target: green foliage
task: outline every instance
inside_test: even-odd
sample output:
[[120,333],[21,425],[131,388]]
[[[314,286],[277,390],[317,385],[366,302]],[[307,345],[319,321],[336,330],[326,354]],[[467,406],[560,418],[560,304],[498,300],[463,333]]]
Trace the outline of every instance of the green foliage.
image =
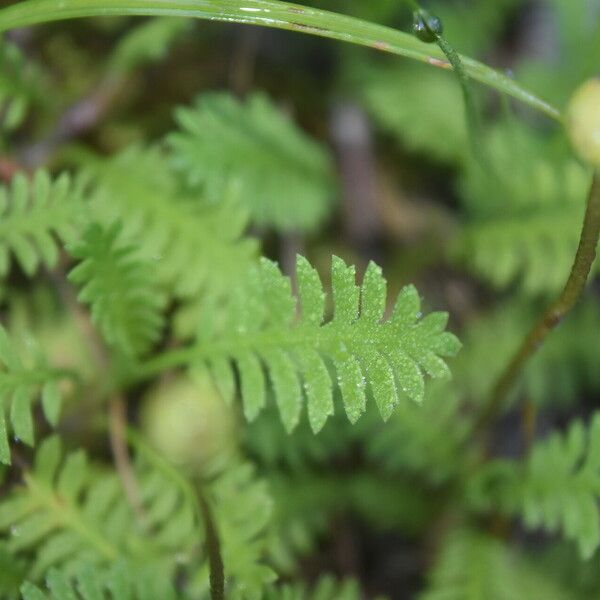
[[[22,600],[96,600],[100,598],[111,600],[151,600],[156,598],[157,589],[149,590],[131,580],[125,564],[121,563],[109,570],[102,572],[88,566],[74,578],[69,578],[56,569],[51,569],[46,579],[48,593],[44,593],[40,588],[28,582],[22,586]],[[261,596],[267,600],[359,600],[361,596],[357,582],[352,580],[336,581],[332,576],[323,576],[310,588],[301,584],[295,585],[267,586],[265,595]],[[173,590],[162,589],[161,598],[174,600],[177,596]]]
[[[343,458],[350,450],[351,444],[361,439],[362,429],[351,424],[344,415],[337,412],[327,421],[316,437],[308,422],[302,420],[292,433],[286,432],[278,421],[275,407],[268,406],[256,419],[246,426],[244,445],[257,462],[269,470],[281,467],[298,472],[314,467],[322,466],[333,460]],[[375,419],[367,413],[365,428],[369,427]],[[334,391],[334,404],[341,404],[341,399]],[[381,419],[376,419],[378,425]]]
[[565,434],[555,433],[535,444],[523,468],[517,461],[498,460],[484,467],[474,485],[475,503],[481,506],[499,505],[505,513],[523,516],[524,525],[530,529],[543,528],[552,532],[559,532],[567,538],[576,542],[582,558],[587,559],[591,557],[600,544],[600,521],[597,505],[600,494],[600,415],[595,414],[587,428],[579,421],[573,422]]
[[95,219],[107,227],[116,222],[123,223],[123,237],[135,246],[142,258],[153,263],[155,278],[176,297],[190,298],[201,295],[221,298],[243,275],[255,260],[257,247],[255,241],[241,237],[246,225],[246,214],[231,197],[218,204],[207,204],[196,195],[180,193],[178,182],[166,164],[166,158],[156,147],[145,150],[137,146],[131,146],[107,161],[92,163],[87,169],[98,184],[91,198],[91,211]]
[[[21,589],[23,600],[95,600],[108,598],[108,600],[151,600],[159,595],[166,600],[175,600],[176,596],[174,589],[167,583],[158,581],[151,573],[149,569],[145,569],[141,576],[133,577],[127,563],[120,562],[107,569],[102,570],[91,564],[85,564],[76,576],[70,576],[54,568],[50,569],[47,574],[45,580],[47,592],[29,582],[24,583]],[[152,588],[148,585],[152,581]]]
[[[600,414],[581,424],[600,388],[597,349],[600,309],[593,283],[582,302],[552,331],[495,410],[486,411],[492,391],[532,325],[565,282],[576,250],[591,175],[573,157],[559,128],[475,87],[481,109],[477,153],[469,142],[460,87],[438,48],[406,33],[419,2],[390,0],[313,0],[300,7],[268,0],[149,3],[93,5],[82,0],[23,0],[0,10],[0,30],[19,21],[93,14],[97,18],[39,29],[20,27],[0,43],[0,180],[0,462],[0,495],[0,598],[31,600],[276,600],[356,600],[379,593],[435,600],[585,600],[599,596],[600,494]],[[587,0],[541,0],[532,7],[516,0],[432,0],[423,7],[442,19],[444,39],[464,55],[460,61],[445,47],[454,67],[568,125],[568,118],[468,55],[486,56],[530,80],[533,87],[562,106],[578,82],[594,74],[600,55],[599,9]],[[166,15],[191,13],[357,42],[371,47],[357,52],[319,39],[214,23],[204,28]],[[374,121],[363,138],[327,134],[348,100]],[[447,366],[461,345],[447,327],[447,307],[466,348]],[[377,20],[382,26],[321,12],[323,8]],[[424,61],[422,65],[390,62],[397,53]]]
[[53,182],[46,171],[40,170],[35,173],[30,183],[22,172],[16,174],[10,187],[0,187],[0,212],[2,219],[0,226],[0,275],[6,276],[10,268],[10,257],[12,252],[25,273],[31,277],[42,263],[51,269],[58,261],[59,251],[55,235],[62,244],[71,241],[85,213],[85,207],[82,200],[83,187],[81,178],[74,181],[64,173]]
[[547,600],[565,600],[572,597],[550,578],[543,576],[522,556],[498,539],[470,530],[455,530],[448,535],[436,564],[431,573],[428,589],[420,596],[421,600],[526,600],[533,598],[543,598]]
[[[569,408],[581,393],[598,389],[600,385],[600,376],[595,355],[589,350],[594,347],[596,333],[600,327],[600,313],[597,303],[590,299],[582,303],[540,349],[531,360],[512,394],[513,398],[526,398],[541,407],[551,405],[564,411]],[[483,402],[489,395],[491,382],[497,378],[522,341],[523,332],[529,329],[537,319],[540,309],[539,304],[526,301],[501,305],[472,319],[467,329],[462,333],[465,349],[456,360],[453,370],[457,385],[476,404]]]
[[450,6],[442,0],[437,0],[429,5],[434,12],[443,22],[445,36],[460,53],[482,56],[502,33],[520,0],[469,0],[454,6]]
[[81,261],[70,273],[68,278],[82,287],[78,297],[80,301],[91,305],[92,320],[98,325],[107,342],[124,355],[134,357],[146,352],[160,337],[163,320],[161,311],[163,303],[161,294],[153,284],[151,265],[135,258],[135,248],[119,242],[118,238],[120,227],[116,225],[105,230],[95,223],[85,233],[80,243],[70,249],[71,255]]
[[218,201],[232,180],[243,190],[242,200],[255,223],[283,230],[311,231],[321,224],[330,212],[333,193],[333,181],[331,160],[324,148],[303,133],[263,95],[255,94],[242,103],[226,93],[200,95],[193,108],[179,108],[175,115],[181,131],[168,137],[168,141],[174,152],[174,164],[180,169],[191,186],[200,188],[207,198]]
[[3,369],[0,374],[0,463],[10,464],[10,452],[4,411],[9,410],[9,419],[15,437],[29,445],[34,444],[34,429],[32,413],[32,401],[41,394],[42,407],[47,420],[52,424],[56,424],[60,412],[61,398],[60,380],[70,376],[67,372],[51,368],[46,362],[43,354],[32,352],[25,363],[9,338],[5,329],[0,325],[0,359]]
[[0,118],[0,129],[11,130],[19,126],[25,117],[31,101],[39,100],[40,94],[40,75],[39,70],[32,62],[28,61],[16,45],[3,39],[0,42],[0,106],[2,114]]
[[176,565],[174,552],[191,553],[198,541],[194,535],[195,512],[178,488],[158,471],[143,467],[138,473],[143,515],[136,515],[125,497],[116,474],[100,470],[89,464],[84,453],[79,451],[63,456],[59,439],[53,436],[40,445],[33,470],[24,474],[24,485],[16,489],[0,503],[0,530],[9,531],[8,550],[17,554],[33,552],[35,558],[31,572],[34,577],[38,577],[54,566],[63,568],[65,573],[76,572],[87,563],[108,565],[120,558],[130,560],[133,571],[139,565],[160,563],[161,572],[155,578],[168,580]]
[[266,404],[264,366],[269,375],[283,424],[289,432],[299,423],[302,406],[302,386],[306,396],[309,420],[313,431],[319,431],[333,412],[332,380],[324,359],[328,360],[335,370],[348,418],[354,424],[365,410],[367,382],[384,421],[388,419],[402,397],[421,403],[424,396],[424,371],[433,377],[449,376],[448,367],[441,357],[453,356],[461,346],[455,335],[444,331],[447,321],[447,313],[433,313],[422,319],[419,295],[414,287],[405,287],[399,295],[390,318],[383,321],[386,302],[386,283],[378,266],[370,263],[360,289],[355,282],[355,270],[335,256],[332,261],[332,286],[333,318],[324,324],[325,296],[318,274],[304,258],[298,256],[297,267],[300,318],[296,319],[297,303],[291,292],[290,282],[273,262],[264,259],[233,298],[225,328],[228,337],[217,331],[201,340],[198,357],[208,360],[217,384],[225,397],[230,399],[235,388],[230,360],[237,365],[246,418],[253,420]]
[[529,83],[536,89],[543,90],[547,97],[563,105],[576,87],[588,78],[598,75],[595,67],[600,59],[599,26],[597,18],[597,9],[584,0],[574,0],[567,4],[559,0],[548,0],[546,4],[548,15],[555,28],[555,42],[560,51],[552,62],[552,68],[548,69],[548,61],[536,56],[526,58],[519,67],[518,72],[519,79]]
[[392,135],[411,151],[426,153],[431,157],[447,162],[461,162],[469,152],[461,93],[452,74],[420,66],[404,65],[375,66],[368,64],[352,75],[353,89],[358,89],[363,104],[376,123],[383,131]]
[[410,472],[425,479],[435,485],[439,485],[456,476],[456,469],[466,460],[465,442],[469,433],[469,422],[460,414],[461,406],[458,395],[446,385],[437,385],[431,392],[428,401],[421,406],[412,404],[401,404],[386,425],[370,423],[363,434],[367,456],[372,463],[388,473]]
[[310,590],[307,586],[302,584],[294,585],[285,585],[275,589],[268,590],[265,596],[266,600],[359,600],[362,596],[360,592],[358,584],[352,580],[348,580],[339,582],[330,576],[322,576]]
[[257,480],[254,468],[249,464],[232,464],[211,484],[208,496],[214,507],[214,517],[218,527],[224,569],[228,576],[227,597],[234,600],[246,598],[259,600],[267,584],[275,580],[277,575],[270,567],[264,564],[264,558],[266,554],[266,531],[270,521],[273,508],[271,499],[268,493],[265,481]]
[[190,23],[184,19],[158,17],[147,21],[137,26],[126,34],[119,42],[112,55],[112,68],[117,71],[128,71],[134,68],[138,68],[148,62],[152,62],[164,58],[173,43],[181,40],[182,34],[190,30]]
[[4,547],[4,542],[0,546],[0,597],[5,598],[13,598],[17,596],[20,584],[27,575],[27,565],[25,561],[19,559],[12,554]]
[[463,196],[469,220],[456,241],[453,251],[455,258],[495,286],[505,288],[516,281],[520,283],[524,292],[530,295],[557,293],[565,282],[577,247],[590,176],[566,151],[564,147],[541,139],[523,126],[516,128],[514,124],[506,123],[491,131],[486,142],[489,154],[494,157],[493,174],[486,174],[475,162],[468,168],[462,183]]
[[[113,583],[119,588],[110,590],[116,600],[123,597],[125,587],[132,587],[140,600],[153,597],[161,590],[160,598],[175,598],[171,582],[178,572],[185,571],[191,587],[199,593],[206,593],[208,584],[208,568],[205,557],[198,553],[204,543],[203,522],[195,491],[189,482],[151,450],[141,444],[135,466],[135,475],[139,489],[140,506],[135,510],[123,493],[119,478],[114,472],[89,464],[82,450],[63,456],[58,438],[53,436],[40,445],[33,470],[24,474],[24,485],[16,489],[0,503],[0,530],[8,531],[7,551],[18,556],[33,553],[35,558],[29,574],[35,579],[50,571],[60,586],[67,580],[84,578],[90,586]],[[202,486],[202,492],[212,511],[221,539],[223,558],[228,576],[228,598],[260,598],[260,592],[273,578],[273,572],[262,563],[265,552],[265,529],[270,517],[270,501],[264,484],[255,478],[253,469],[249,465],[228,462],[215,468],[213,475]],[[80,580],[78,586],[83,600],[87,599]]]

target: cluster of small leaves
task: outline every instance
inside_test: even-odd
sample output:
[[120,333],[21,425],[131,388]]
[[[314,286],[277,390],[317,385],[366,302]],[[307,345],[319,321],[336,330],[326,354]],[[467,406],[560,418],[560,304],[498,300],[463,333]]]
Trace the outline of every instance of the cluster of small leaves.
[[77,228],[83,221],[85,213],[83,179],[72,180],[66,173],[52,181],[46,171],[38,170],[30,182],[22,172],[15,175],[9,188],[4,186],[0,187],[0,276],[6,276],[10,267],[10,258],[13,253],[18,263],[27,275],[32,276],[42,263],[51,268],[57,264],[59,254],[57,239],[63,244],[72,241],[75,237]]
[[121,558],[133,561],[132,565],[161,563],[161,577],[168,580],[174,568],[174,553],[190,553],[198,542],[195,538],[195,513],[177,488],[157,470],[146,467],[137,471],[144,516],[136,515],[123,494],[119,479],[114,472],[100,470],[89,464],[84,453],[80,450],[64,457],[58,437],[50,437],[39,446],[33,470],[24,474],[24,486],[15,488],[0,504],[0,529],[8,533],[7,549],[14,554],[33,554],[35,558],[30,573],[33,578],[41,577],[50,567],[59,567],[67,573],[76,571],[87,563],[98,565],[109,565]]
[[41,394],[42,408],[49,423],[56,424],[60,410],[61,399],[60,380],[69,376],[64,371],[53,369],[46,364],[44,356],[36,353],[29,357],[30,366],[22,359],[9,338],[4,328],[0,325],[0,362],[2,366],[0,373],[0,463],[11,464],[5,416],[5,409],[9,409],[9,419],[15,437],[30,445],[34,444],[34,432],[32,412],[32,401]]
[[108,227],[115,222],[123,223],[123,236],[130,244],[134,244],[142,258],[153,263],[155,281],[160,282],[171,294],[188,299],[203,294],[221,298],[256,260],[257,244],[253,239],[241,237],[247,222],[247,217],[234,198],[215,204],[206,203],[198,193],[190,194],[182,191],[177,179],[167,166],[168,159],[157,146],[146,149],[132,145],[108,160],[89,161],[86,169],[97,184],[89,202],[94,219]]
[[153,282],[151,265],[135,257],[135,248],[119,241],[120,226],[115,225],[105,230],[98,224],[92,224],[79,243],[70,248],[71,255],[81,261],[70,273],[68,278],[82,287],[78,297],[80,301],[91,305],[91,316],[102,332],[107,342],[125,355],[133,357],[145,353],[159,337],[163,323],[162,308],[162,296]]
[[[119,478],[115,473],[90,464],[82,450],[64,455],[57,436],[44,441],[37,450],[34,468],[23,475],[24,484],[11,490],[10,494],[0,502],[0,530],[7,533],[6,549],[11,556],[34,557],[27,574],[33,582],[45,575],[52,595],[67,599],[66,589],[77,589],[83,600],[94,590],[109,586],[105,591],[118,600],[127,593],[140,600],[157,597],[174,599],[175,576],[187,577],[190,589],[202,594],[208,593],[208,562],[201,550],[204,538],[204,521],[192,484],[145,445],[140,446],[135,466],[140,505],[136,509],[124,495]],[[264,564],[266,531],[271,512],[271,502],[264,483],[256,479],[254,471],[249,464],[228,461],[214,470],[214,474],[202,486],[202,493],[211,507],[218,533],[227,577],[228,598],[261,598],[262,591],[274,578],[274,573]],[[28,584],[24,590],[34,598],[40,597],[41,591]]]
[[422,319],[419,296],[415,288],[410,285],[401,291],[389,319],[384,319],[386,304],[386,284],[379,267],[372,263],[368,266],[361,288],[356,285],[354,267],[347,266],[341,258],[332,257],[332,289],[333,317],[325,323],[325,295],[319,276],[305,258],[297,257],[298,301],[292,295],[290,282],[273,262],[263,259],[259,267],[251,272],[245,285],[239,288],[231,303],[229,317],[224,327],[224,334],[207,332],[198,343],[198,357],[208,361],[218,387],[226,399],[231,399],[236,389],[232,361],[237,367],[246,417],[252,421],[266,405],[266,388],[263,365],[268,373],[283,424],[289,432],[299,423],[302,407],[302,388],[306,396],[309,420],[313,431],[319,432],[333,411],[333,385],[325,358],[335,371],[348,418],[354,424],[365,410],[367,383],[384,420],[389,418],[401,397],[405,396],[416,402],[422,402],[424,394],[424,371],[433,377],[449,376],[448,367],[441,357],[453,356],[461,346],[454,335],[444,331],[449,316],[445,313],[433,313]]
[[193,108],[179,108],[175,115],[181,131],[169,136],[168,141],[174,152],[174,163],[184,174],[189,185],[199,188],[208,199],[219,199],[232,180],[243,190],[243,201],[254,223],[283,230],[314,230],[330,212],[334,190],[332,162],[324,148],[303,133],[263,94],[254,94],[241,103],[229,94],[216,93],[200,95]]
[[567,538],[576,542],[581,556],[586,560],[591,557],[600,544],[600,517],[598,513],[598,501],[600,497],[600,415],[596,413],[586,428],[580,421],[573,422],[565,434],[555,433],[535,444],[524,466],[516,461],[502,460],[493,461],[484,467],[472,484],[473,501],[477,506],[488,509],[494,506],[511,515],[521,516],[526,527],[533,530],[543,528],[551,532],[560,532]]

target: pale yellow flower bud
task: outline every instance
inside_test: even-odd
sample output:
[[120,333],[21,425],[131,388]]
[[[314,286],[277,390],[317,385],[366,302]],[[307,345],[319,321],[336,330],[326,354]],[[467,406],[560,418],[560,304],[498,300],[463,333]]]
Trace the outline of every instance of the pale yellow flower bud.
[[566,115],[566,124],[567,132],[574,150],[580,158],[596,168],[600,168],[600,78],[595,78],[587,81],[576,90],[569,103]]

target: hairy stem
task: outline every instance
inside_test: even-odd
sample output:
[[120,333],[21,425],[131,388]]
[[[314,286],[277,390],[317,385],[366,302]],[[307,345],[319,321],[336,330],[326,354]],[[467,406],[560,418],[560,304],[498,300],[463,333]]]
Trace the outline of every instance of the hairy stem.
[[[218,21],[245,23],[294,31],[347,42],[414,59],[443,69],[453,69],[441,49],[424,43],[407,33],[344,15],[276,0],[23,0],[0,10],[0,32],[41,23],[75,18],[99,16],[163,16],[186,17]],[[502,73],[462,55],[460,59],[466,73],[469,77],[517,99],[557,121],[562,120],[559,110],[536,96]]]
[[549,307],[529,333],[493,388],[488,401],[475,424],[475,432],[481,432],[495,417],[501,409],[506,396],[517,382],[526,364],[548,336],[558,325],[576,303],[584,290],[591,269],[595,259],[600,231],[600,171],[595,171],[588,199],[586,211],[578,248],[569,277],[562,293]]

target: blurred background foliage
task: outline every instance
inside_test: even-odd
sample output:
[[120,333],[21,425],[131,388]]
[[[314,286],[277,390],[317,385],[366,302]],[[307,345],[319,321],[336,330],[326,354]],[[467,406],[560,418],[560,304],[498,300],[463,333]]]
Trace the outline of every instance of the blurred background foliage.
[[[584,300],[533,358],[493,432],[492,463],[475,478],[476,455],[468,430],[495,379],[541,310],[565,283],[576,248],[590,173],[572,154],[560,128],[524,108],[475,85],[491,169],[483,170],[470,151],[460,87],[451,72],[304,35],[235,25],[171,19],[94,18],[11,31],[0,44],[0,102],[2,109],[0,176],[7,183],[19,169],[77,170],[93,190],[87,208],[101,224],[123,220],[122,239],[140,239],[139,254],[156,262],[155,279],[174,295],[173,330],[178,338],[202,337],[209,319],[217,330],[227,291],[262,251],[293,276],[296,252],[307,255],[325,279],[332,251],[364,269],[370,259],[383,266],[391,296],[413,281],[423,295],[426,309],[447,309],[464,348],[452,367],[453,379],[432,384],[423,405],[401,404],[386,424],[371,409],[355,426],[337,412],[317,437],[305,418],[293,434],[285,434],[276,411],[269,409],[247,426],[233,407],[225,405],[204,372],[164,379],[138,392],[129,413],[154,446],[191,473],[201,472],[218,457],[254,465],[239,475],[243,485],[256,474],[264,484],[247,504],[269,513],[240,516],[260,520],[261,552],[284,582],[299,579],[307,583],[278,589],[271,598],[344,598],[373,597],[443,599],[595,598],[600,594],[597,553],[582,563],[569,543],[560,540],[558,520],[536,504],[537,471],[527,485],[519,480],[515,458],[523,453],[522,403],[538,414],[535,436],[544,444],[549,430],[568,431],[575,419],[589,420],[600,392],[600,288],[593,281]],[[506,72],[562,108],[575,86],[600,71],[600,3],[596,0],[432,0],[425,5],[443,19],[445,36],[456,49]],[[55,277],[45,268],[32,285],[19,269],[2,283],[2,304],[8,331],[31,352],[30,334],[56,365],[76,366],[90,387],[95,376],[76,325],[77,315],[64,308],[64,290],[38,286]],[[314,0],[309,4],[408,30],[412,19],[407,4],[397,0]],[[59,433],[103,457],[92,419],[93,396],[81,402],[68,401]],[[0,588],[10,598],[21,572],[0,544]],[[519,514],[517,495],[521,494],[533,532],[502,514],[479,515],[508,495],[506,515]],[[224,484],[215,493],[225,504],[237,495]],[[325,572],[357,580],[346,584],[318,578]],[[228,533],[235,556],[238,531],[234,523]],[[197,598],[206,592],[206,583],[197,582]],[[568,540],[578,536],[566,525]]]

